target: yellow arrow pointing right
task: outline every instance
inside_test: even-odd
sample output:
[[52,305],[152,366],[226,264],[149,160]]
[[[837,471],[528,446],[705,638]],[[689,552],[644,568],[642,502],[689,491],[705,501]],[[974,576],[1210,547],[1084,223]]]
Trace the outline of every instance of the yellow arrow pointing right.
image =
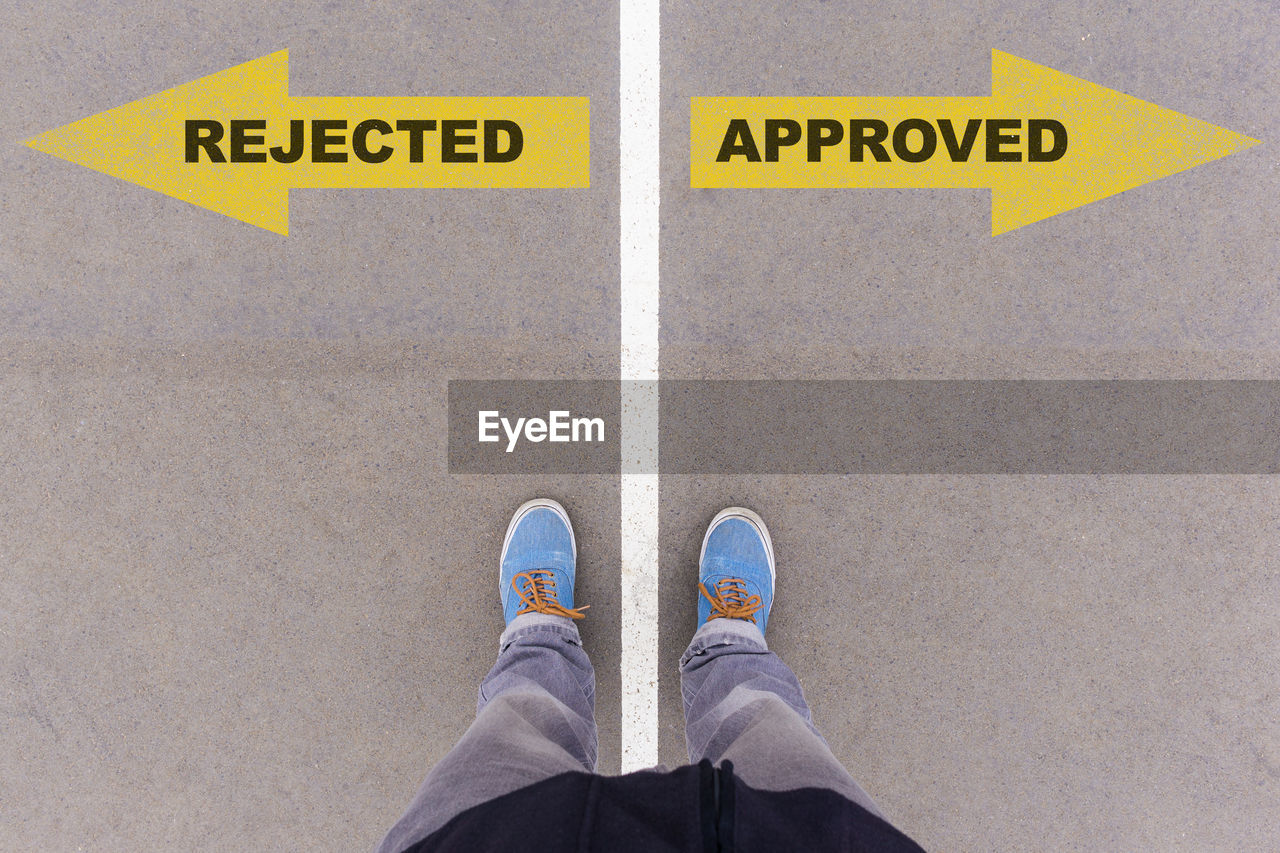
[[1260,141],[1003,52],[993,51],[993,101],[1012,114],[1051,116],[1070,129],[1071,141],[1065,157],[1052,163],[1005,163],[992,177],[992,233],[996,235],[1255,146]]
[[992,192],[992,234],[1003,233],[1255,145],[1259,141],[1006,53],[993,51],[991,97],[695,97],[691,104],[691,186],[701,188],[764,187],[789,188],[990,188]]

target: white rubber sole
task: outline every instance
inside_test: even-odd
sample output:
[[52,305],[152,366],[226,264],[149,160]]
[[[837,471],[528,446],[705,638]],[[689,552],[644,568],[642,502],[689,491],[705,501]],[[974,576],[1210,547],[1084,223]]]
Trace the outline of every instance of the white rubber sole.
[[700,549],[699,564],[701,566],[711,533],[722,520],[733,517],[743,518],[755,527],[761,536],[767,555],[772,580],[776,585],[776,575],[774,551],[770,535],[762,518],[752,510],[741,507],[729,507],[718,513],[709,524]]
[[505,558],[512,535],[520,520],[530,511],[534,509],[544,507],[552,510],[564,521],[569,530],[574,559],[576,564],[576,539],[566,509],[558,502],[549,498],[535,498],[520,505],[514,513],[506,531],[500,555],[500,562],[499,569],[501,573],[501,563]]

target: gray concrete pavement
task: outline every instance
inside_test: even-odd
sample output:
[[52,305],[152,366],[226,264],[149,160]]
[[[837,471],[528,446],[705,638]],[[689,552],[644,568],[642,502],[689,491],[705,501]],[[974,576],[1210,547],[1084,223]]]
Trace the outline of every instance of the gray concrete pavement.
[[[613,378],[618,366],[617,9],[609,4],[209,4],[70,1],[0,7],[6,108],[0,122],[0,451],[0,835],[3,849],[366,850],[397,815],[426,770],[465,729],[501,623],[492,576],[507,515],[525,497],[546,492],[566,503],[578,533],[585,642],[597,667],[602,770],[619,767],[618,478],[450,476],[445,469],[445,391],[450,378]],[[937,10],[921,4],[664,4],[662,370],[670,378],[1274,378],[1280,374],[1276,168],[1280,40],[1270,3],[966,2]],[[1280,574],[1280,485],[1270,477],[680,477],[662,480],[661,760],[684,761],[674,663],[694,626],[697,543],[717,508],[741,502],[765,514],[779,553],[779,596],[769,640],[798,673],[831,746],[892,819],[931,850],[1267,849],[1280,807]],[[292,234],[285,239],[12,144],[41,131],[287,46],[293,94],[553,94],[591,97],[592,189],[569,191],[309,191],[292,193]],[[1260,147],[993,239],[985,193],[973,191],[691,191],[688,186],[688,98],[697,95],[985,94],[995,47],[1264,140]]]
[[[0,720],[0,848],[7,850],[369,850],[468,723],[502,625],[496,585],[498,547],[511,510],[535,491],[564,501],[576,523],[583,570],[578,596],[593,607],[583,635],[600,670],[601,767],[618,770],[617,477],[456,477],[446,473],[445,382],[458,377],[613,377],[617,370],[617,11],[606,3],[457,8],[398,2],[365,7],[327,4],[58,3],[4,7],[0,268]],[[284,238],[17,146],[21,138],[281,48],[290,48],[293,94],[589,95],[592,107],[592,189],[570,191],[294,191],[291,236]]]
[[[1275,155],[1280,115],[1268,94],[1280,79],[1280,35],[1269,3],[1102,3],[800,4],[752,16],[731,3],[664,5],[663,375],[668,378],[1275,378],[1280,365]],[[662,611],[691,632],[695,617],[696,554],[704,526],[720,506],[739,502],[761,511],[774,533],[780,590],[769,641],[796,670],[832,747],[890,818],[930,850],[1225,850],[1269,848],[1280,807],[1277,754],[1280,636],[1276,565],[1280,520],[1274,477],[1040,477],[668,477],[663,480]],[[787,191],[689,189],[688,98],[707,95],[986,95],[993,47],[1262,139],[1263,146],[995,238],[988,236],[989,203],[981,190]],[[664,668],[661,756],[669,763],[683,759],[676,672]],[[688,637],[663,636],[663,659],[673,660]]]
[[[768,641],[800,677],[818,725],[833,749],[886,814],[930,850],[1268,849],[1277,812],[1274,660],[1280,635],[1275,609],[1278,581],[1271,560],[1280,494],[1273,477],[873,477],[668,477],[664,484],[663,613],[690,632],[696,619],[696,554],[711,507],[734,502],[757,508],[769,523],[779,561],[777,595]],[[682,753],[676,677],[666,667],[663,758],[678,762]],[[688,637],[667,635],[662,654],[671,659]]]

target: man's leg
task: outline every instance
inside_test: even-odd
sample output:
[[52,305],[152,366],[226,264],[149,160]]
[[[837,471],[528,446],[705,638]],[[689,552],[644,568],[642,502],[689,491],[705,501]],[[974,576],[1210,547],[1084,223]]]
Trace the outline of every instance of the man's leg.
[[752,787],[762,790],[790,790],[807,787],[830,788],[883,818],[878,808],[841,764],[814,726],[798,680],[788,666],[767,648],[763,635],[752,622],[734,619],[716,619],[699,629],[681,660],[681,681],[686,720],[687,746],[692,763],[707,757],[715,765],[726,759],[732,761],[735,774]]
[[594,718],[594,673],[574,623],[585,608],[573,609],[573,589],[576,567],[576,545],[566,512],[558,503],[543,498],[523,504],[511,519],[503,545],[499,586],[507,626],[501,636],[498,659],[480,686],[476,719],[452,750],[430,772],[405,813],[378,846],[379,853],[394,853],[422,839],[468,808],[563,772],[594,771],[597,758],[597,734]]
[[795,674],[765,645],[764,632],[773,596],[775,570],[772,543],[762,520],[748,509],[730,508],[715,517],[704,539],[700,561],[699,627],[680,664],[689,760],[732,761],[735,774],[752,787],[763,790],[789,790],[807,787],[831,788],[879,816],[879,809],[839,762],[812,723],[811,715]]
[[575,626],[569,618],[532,613],[516,617],[502,635],[499,657],[481,685],[476,719],[451,751],[431,770],[406,811],[378,848],[379,853],[394,853],[427,836],[466,809],[547,778],[568,771],[594,771],[597,757],[597,737],[594,719],[594,673]]

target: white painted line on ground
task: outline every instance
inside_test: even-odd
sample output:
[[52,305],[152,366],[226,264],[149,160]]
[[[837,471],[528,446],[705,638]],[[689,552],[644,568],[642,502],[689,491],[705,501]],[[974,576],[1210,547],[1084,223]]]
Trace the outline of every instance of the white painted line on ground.
[[622,426],[621,521],[621,770],[625,773],[658,763],[658,487],[659,253],[659,0],[622,0],[620,11],[620,222]]

